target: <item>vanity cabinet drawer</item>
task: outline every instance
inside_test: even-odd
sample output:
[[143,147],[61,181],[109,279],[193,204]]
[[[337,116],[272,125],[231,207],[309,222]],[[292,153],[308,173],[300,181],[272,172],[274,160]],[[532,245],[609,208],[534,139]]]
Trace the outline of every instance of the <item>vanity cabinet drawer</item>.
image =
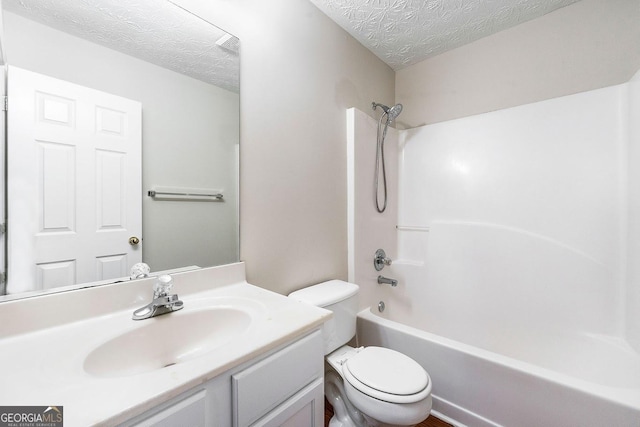
[[323,376],[323,343],[321,333],[317,331],[244,370],[232,376],[233,416],[233,427],[240,427],[249,426],[261,417],[278,406],[314,380]]
[[132,425],[132,427],[173,427],[178,426],[201,427],[206,427],[206,390],[201,391],[189,397],[182,399],[175,403],[145,419]]

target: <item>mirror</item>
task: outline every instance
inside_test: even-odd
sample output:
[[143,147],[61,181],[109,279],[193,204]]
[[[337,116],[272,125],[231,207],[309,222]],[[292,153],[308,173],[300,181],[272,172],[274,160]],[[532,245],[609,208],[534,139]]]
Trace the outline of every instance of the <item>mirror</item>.
[[166,0],[139,0],[123,2],[118,0],[2,0],[3,20],[2,50],[5,54],[9,106],[7,116],[7,279],[1,300],[129,279],[131,267],[140,261],[149,265],[152,273],[225,264],[239,261],[238,200],[239,129],[239,39]]

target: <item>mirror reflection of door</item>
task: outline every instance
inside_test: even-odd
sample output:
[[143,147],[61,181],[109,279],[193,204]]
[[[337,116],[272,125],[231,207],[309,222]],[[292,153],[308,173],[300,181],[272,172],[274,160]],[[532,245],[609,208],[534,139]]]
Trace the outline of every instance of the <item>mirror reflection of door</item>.
[[142,260],[141,243],[133,245],[128,241],[132,236],[141,237],[142,228],[141,209],[141,103],[15,67],[8,67],[8,156],[10,160],[8,170],[8,293],[16,293],[128,276],[129,267]]

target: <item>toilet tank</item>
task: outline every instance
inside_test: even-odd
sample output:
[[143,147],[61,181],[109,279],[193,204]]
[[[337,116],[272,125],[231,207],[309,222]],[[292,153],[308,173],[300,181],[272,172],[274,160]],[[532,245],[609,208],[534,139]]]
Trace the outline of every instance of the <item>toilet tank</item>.
[[326,309],[333,312],[333,317],[325,323],[322,329],[324,344],[325,356],[339,347],[346,344],[355,336],[356,328],[356,319],[358,307],[357,295],[359,288],[357,285],[339,280],[332,280],[295,291],[288,296],[299,301]]

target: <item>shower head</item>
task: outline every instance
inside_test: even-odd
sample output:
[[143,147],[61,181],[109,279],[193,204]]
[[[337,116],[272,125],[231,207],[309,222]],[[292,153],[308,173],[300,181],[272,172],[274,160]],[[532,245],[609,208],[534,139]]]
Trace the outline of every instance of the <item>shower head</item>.
[[389,121],[396,119],[401,113],[403,109],[403,108],[402,104],[396,104],[388,109],[387,113],[389,117]]
[[372,107],[374,111],[378,106],[383,110],[383,114],[387,114],[387,124],[398,117],[402,111],[403,107],[402,104],[397,104],[390,107],[376,102],[372,102]]

